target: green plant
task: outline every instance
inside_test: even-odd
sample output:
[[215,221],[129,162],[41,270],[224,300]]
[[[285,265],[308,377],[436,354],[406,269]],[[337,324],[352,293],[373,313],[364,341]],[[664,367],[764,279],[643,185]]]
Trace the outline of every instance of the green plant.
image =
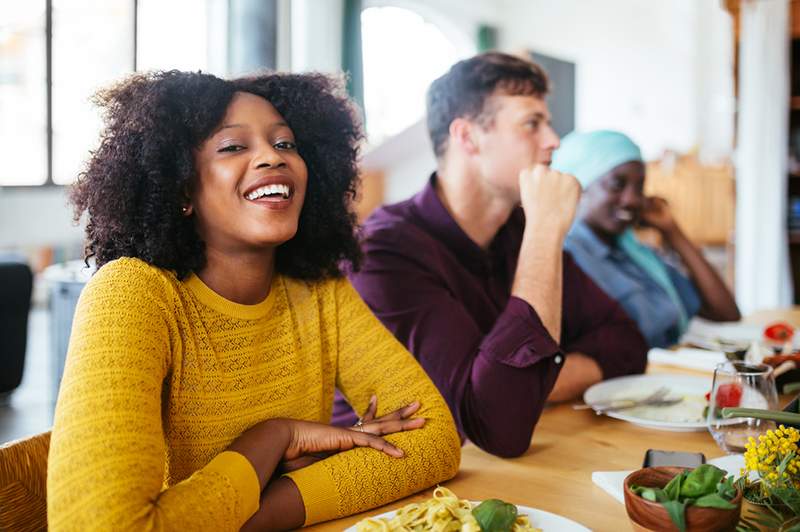
[[737,490],[732,476],[726,478],[724,471],[710,464],[704,464],[692,470],[683,472],[677,475],[663,488],[657,488],[632,485],[631,490],[636,494],[647,500],[659,503],[664,506],[673,522],[681,532],[685,532],[686,528],[685,512],[687,507],[691,505],[702,507],[725,509],[733,509],[737,507],[730,502],[736,495]]
[[775,430],[769,430],[757,440],[751,437],[746,446],[745,465],[737,482],[747,500],[765,510],[760,513],[751,513],[742,516],[737,530],[744,531],[757,530],[759,526],[774,530],[789,532],[800,532],[800,464],[800,456],[798,452],[800,433],[796,428],[780,426]]

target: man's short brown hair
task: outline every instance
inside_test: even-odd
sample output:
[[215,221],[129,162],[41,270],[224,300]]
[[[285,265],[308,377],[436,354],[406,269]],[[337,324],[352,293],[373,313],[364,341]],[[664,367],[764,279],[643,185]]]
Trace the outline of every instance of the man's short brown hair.
[[486,52],[458,62],[451,67],[449,71],[434,81],[427,92],[427,126],[435,154],[439,158],[446,152],[450,124],[457,118],[477,119],[490,125],[493,114],[485,105],[488,98],[497,92],[509,95],[529,95],[544,97],[548,91],[548,79],[543,69],[533,62],[517,56],[496,52]]

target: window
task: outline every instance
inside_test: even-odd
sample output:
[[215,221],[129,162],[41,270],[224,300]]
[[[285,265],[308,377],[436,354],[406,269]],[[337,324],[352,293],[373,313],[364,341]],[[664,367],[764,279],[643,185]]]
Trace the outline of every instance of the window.
[[99,111],[90,100],[96,91],[133,70],[133,57],[134,3],[129,0],[52,0],[52,51],[52,181],[56,184],[71,184],[81,170],[90,150],[96,146],[101,126]]
[[47,150],[46,41],[45,37],[46,7],[44,0],[31,0],[24,2],[0,1],[0,162],[0,185],[42,185],[47,179],[47,158],[42,156]]
[[97,91],[134,70],[171,69],[211,71],[226,76],[228,0],[0,0],[0,161],[0,186],[25,186],[72,183],[82,170],[90,151],[97,146],[102,119],[91,99]]
[[438,27],[411,10],[395,7],[369,7],[361,12],[364,83],[364,100],[368,141],[375,146],[390,136],[398,133],[423,117],[425,106],[425,94],[430,83],[445,72],[453,63],[475,50],[459,51],[456,46]]

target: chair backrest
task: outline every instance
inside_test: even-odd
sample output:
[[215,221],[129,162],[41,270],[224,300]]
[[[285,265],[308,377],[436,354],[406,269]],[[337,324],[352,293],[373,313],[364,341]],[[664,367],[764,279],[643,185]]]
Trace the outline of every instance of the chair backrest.
[[28,316],[30,311],[33,276],[30,267],[23,262],[15,261],[8,261],[0,256],[0,393],[9,392],[15,389],[20,383],[22,379],[26,349]]
[[50,436],[50,431],[29,438],[15,441],[0,446],[0,530],[18,531],[23,532],[45,530],[47,526],[47,509],[46,498],[47,464]]

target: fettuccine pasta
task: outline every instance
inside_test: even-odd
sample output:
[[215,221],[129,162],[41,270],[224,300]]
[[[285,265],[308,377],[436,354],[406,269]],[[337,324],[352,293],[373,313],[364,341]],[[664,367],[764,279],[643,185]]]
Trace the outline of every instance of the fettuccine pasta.
[[[472,513],[472,505],[469,501],[460,499],[450,490],[440,486],[434,490],[432,498],[420,503],[412,503],[398,510],[393,518],[368,518],[361,521],[356,525],[356,532],[415,532],[428,531],[447,532],[452,531],[481,532],[481,528]],[[542,532],[531,525],[527,516],[519,515],[513,524],[512,532]]]

